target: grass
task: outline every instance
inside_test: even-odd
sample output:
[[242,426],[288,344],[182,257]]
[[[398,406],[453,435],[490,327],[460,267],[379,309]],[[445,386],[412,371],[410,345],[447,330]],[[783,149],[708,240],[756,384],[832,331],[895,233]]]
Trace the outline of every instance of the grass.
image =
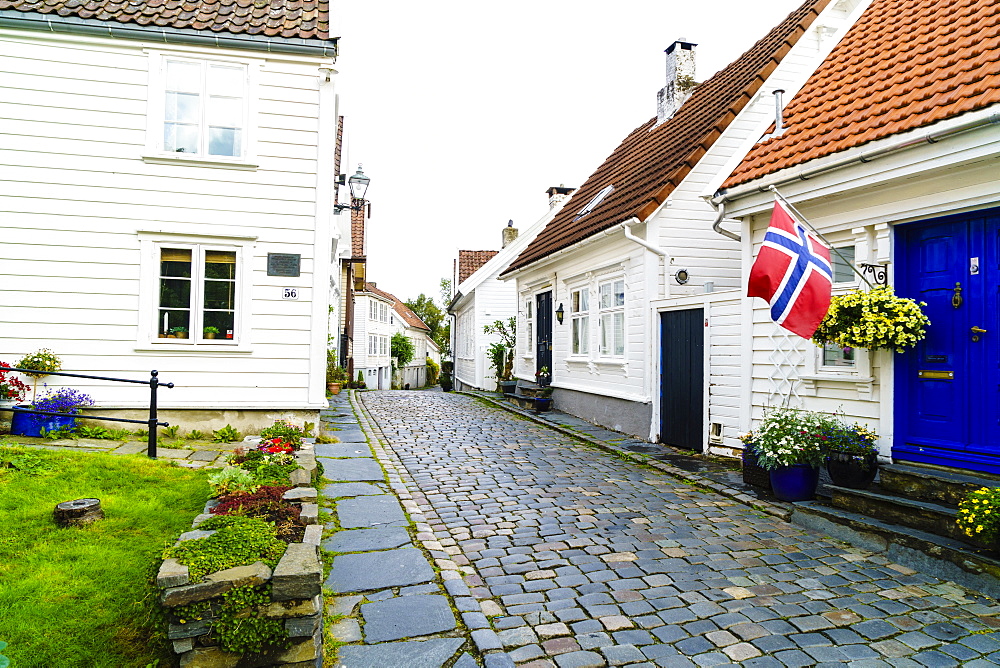
[[[0,536],[0,639],[9,643],[5,653],[16,668],[52,667],[123,668],[172,665],[154,581],[163,548],[189,527],[192,518],[201,510],[210,493],[204,470],[192,470],[137,456],[30,450],[52,471],[38,476],[3,466],[19,450],[0,446]],[[56,504],[80,498],[99,498],[106,518],[87,527],[59,528],[51,517]]]

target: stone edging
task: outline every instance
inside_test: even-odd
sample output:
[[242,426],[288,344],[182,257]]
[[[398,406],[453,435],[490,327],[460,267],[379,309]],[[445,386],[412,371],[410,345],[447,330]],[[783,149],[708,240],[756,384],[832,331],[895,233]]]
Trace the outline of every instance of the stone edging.
[[[284,493],[284,499],[302,506],[301,518],[307,523],[303,543],[291,543],[273,570],[261,562],[208,574],[201,583],[190,584],[189,568],[172,559],[163,560],[155,582],[161,590],[160,604],[168,609],[201,601],[220,604],[225,593],[237,586],[271,584],[271,600],[264,617],[283,621],[292,643],[290,649],[247,657],[221,650],[211,638],[211,612],[206,619],[186,621],[175,620],[168,625],[168,639],[172,641],[174,650],[184,668],[225,668],[245,665],[286,667],[321,666],[323,659],[323,635],[322,564],[319,553],[323,525],[318,524],[318,492],[311,486],[311,478],[317,467],[312,445],[304,445],[296,454],[297,463],[304,468],[293,471],[292,484],[296,486]],[[192,522],[192,530],[181,535],[176,543],[208,536],[214,532],[198,530],[198,526],[212,516],[208,511],[219,502],[212,499]]]
[[[469,635],[476,648],[483,657],[487,668],[495,666],[499,668],[514,667],[514,662],[507,652],[502,651],[502,643],[485,616],[487,612],[479,600],[484,599],[496,607],[495,616],[503,613],[487,589],[476,592],[477,586],[469,587],[464,578],[472,578],[474,582],[483,582],[476,570],[468,562],[460,564],[450,559],[435,559],[444,587],[456,610],[462,613],[463,623],[469,631]],[[451,535],[441,538],[432,528],[429,521],[439,519],[432,507],[423,508],[414,500],[411,488],[414,484],[407,470],[394,451],[386,447],[388,440],[361,400],[353,391],[350,396],[362,429],[369,438],[369,444],[387,472],[389,479],[389,487],[399,498],[406,512],[417,531],[417,538],[425,551],[432,552],[443,552],[451,556],[464,558]],[[485,619],[485,624],[470,625],[471,615],[477,615],[481,623]]]
[[787,522],[791,521],[793,509],[785,504],[762,500],[713,480],[671,465],[656,460],[642,454],[632,452],[567,428],[545,419],[540,415],[519,408],[490,396],[476,392],[460,391],[454,393],[485,400],[493,405],[528,419],[536,423],[592,445],[631,462],[649,466],[674,477],[693,481],[698,485],[738,502]]

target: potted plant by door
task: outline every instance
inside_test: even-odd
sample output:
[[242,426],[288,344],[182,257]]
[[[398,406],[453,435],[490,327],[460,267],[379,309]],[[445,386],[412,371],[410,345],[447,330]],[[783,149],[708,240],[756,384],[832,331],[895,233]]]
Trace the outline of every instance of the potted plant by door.
[[207,326],[203,328],[203,337],[206,339],[215,339],[219,332],[219,328],[212,326]]
[[9,425],[13,418],[13,407],[25,398],[26,394],[30,387],[16,376],[14,372],[6,370],[12,367],[4,362],[0,362],[0,408],[7,409],[0,411],[0,422]]
[[855,489],[868,489],[878,472],[878,453],[876,445],[877,434],[859,424],[848,426],[841,423],[823,432],[824,439],[822,444],[826,468],[834,485]]
[[45,433],[62,430],[72,430],[75,426],[75,415],[79,413],[82,407],[94,405],[94,401],[89,395],[71,388],[60,388],[55,390],[50,390],[35,399],[30,406],[31,410],[59,413],[64,415],[37,415],[15,410],[15,418],[12,422],[11,434],[38,438]]
[[348,379],[346,370],[338,364],[327,368],[327,388],[331,395],[338,395],[343,385]]
[[823,452],[821,448],[822,432],[836,424],[836,419],[831,415],[787,408],[775,408],[766,413],[758,430],[745,437],[753,440],[758,463],[768,471],[773,494],[781,501],[802,501],[814,498],[819,476],[819,467],[823,460]]
[[15,367],[27,370],[25,374],[33,378],[33,383],[32,398],[37,394],[37,383],[39,378],[53,372],[58,372],[61,368],[61,360],[51,349],[43,348],[22,357],[16,364]]
[[495,334],[500,337],[500,341],[491,343],[487,351],[487,355],[495,372],[499,391],[506,395],[514,394],[518,383],[513,378],[513,365],[516,342],[516,318],[512,317],[505,321],[497,320],[490,325],[484,326],[484,332],[488,334]]

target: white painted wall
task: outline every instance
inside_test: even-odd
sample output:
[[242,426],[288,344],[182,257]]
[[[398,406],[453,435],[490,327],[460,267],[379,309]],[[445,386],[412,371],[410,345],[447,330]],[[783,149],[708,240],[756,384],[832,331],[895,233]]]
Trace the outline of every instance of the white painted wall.
[[[0,332],[0,359],[13,363],[22,355],[45,345],[63,357],[65,371],[140,378],[155,368],[177,387],[161,392],[162,408],[317,408],[325,405],[323,389],[330,275],[329,250],[332,235],[332,150],[337,109],[332,83],[320,84],[316,68],[329,60],[292,56],[275,57],[217,49],[170,48],[168,52],[196,58],[235,59],[249,64],[252,75],[250,132],[255,138],[249,159],[230,165],[208,165],[191,160],[145,161],[152,60],[168,49],[152,44],[0,30],[0,214],[5,232],[0,237],[0,303],[6,323]],[[198,346],[154,337],[156,268],[144,259],[140,237],[241,244],[244,252],[244,336],[237,345]],[[73,382],[105,406],[138,406],[146,403],[145,393],[119,384]],[[267,276],[267,253],[301,254],[301,275],[292,279]],[[286,287],[298,288],[298,300],[281,299]]]

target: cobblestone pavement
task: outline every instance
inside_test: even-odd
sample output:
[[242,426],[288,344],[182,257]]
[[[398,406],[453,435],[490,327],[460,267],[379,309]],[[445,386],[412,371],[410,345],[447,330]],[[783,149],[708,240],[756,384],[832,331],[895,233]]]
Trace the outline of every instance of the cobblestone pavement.
[[420,532],[417,536],[442,569],[462,578],[482,611],[463,612],[463,620],[480,652],[503,648],[518,665],[538,667],[632,666],[1000,666],[1000,607],[993,601],[856,548],[833,541],[686,481],[620,458],[463,394],[364,392],[361,400],[388,447],[376,456],[401,462],[396,490]]

